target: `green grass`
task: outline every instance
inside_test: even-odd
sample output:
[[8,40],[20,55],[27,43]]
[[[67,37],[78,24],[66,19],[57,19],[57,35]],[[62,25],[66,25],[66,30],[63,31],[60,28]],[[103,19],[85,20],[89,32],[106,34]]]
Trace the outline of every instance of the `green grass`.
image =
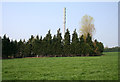
[[58,57],[34,58],[30,58],[12,59],[6,59],[2,61],[2,79],[5,80],[118,80],[118,52],[106,52],[104,56],[90,57]]

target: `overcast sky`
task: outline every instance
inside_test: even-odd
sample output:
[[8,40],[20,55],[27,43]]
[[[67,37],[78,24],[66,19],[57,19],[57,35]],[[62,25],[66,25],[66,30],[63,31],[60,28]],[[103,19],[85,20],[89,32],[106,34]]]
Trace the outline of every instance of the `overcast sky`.
[[4,2],[2,5],[2,18],[3,24],[2,35],[7,34],[10,38],[14,40],[14,39],[18,40],[23,39],[29,40],[27,39],[32,35],[36,36],[37,34],[42,36],[44,37],[47,33],[50,28],[52,36],[57,33],[58,28],[60,28],[62,33],[63,33],[63,8],[66,7],[66,15],[67,26],[65,27],[69,28],[71,35],[76,27],[76,29],[79,35],[79,29],[81,28],[80,23],[82,17],[87,14],[88,15],[93,17],[95,21],[94,22],[95,27],[96,31],[95,36],[94,34],[94,39],[96,39],[99,41],[103,42],[104,46],[112,47],[118,45],[118,3],[116,2],[70,2],[72,3],[64,2],[41,2],[30,2],[24,3],[26,2],[21,3],[13,2]]

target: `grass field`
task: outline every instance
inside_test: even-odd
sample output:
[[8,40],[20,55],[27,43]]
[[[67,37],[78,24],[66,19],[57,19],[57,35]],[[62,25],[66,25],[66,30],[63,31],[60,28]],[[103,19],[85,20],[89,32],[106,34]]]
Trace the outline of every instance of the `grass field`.
[[6,59],[2,61],[2,79],[5,80],[118,80],[118,53],[116,52],[106,52],[104,56],[90,57],[53,57],[35,58],[30,58],[12,59]]

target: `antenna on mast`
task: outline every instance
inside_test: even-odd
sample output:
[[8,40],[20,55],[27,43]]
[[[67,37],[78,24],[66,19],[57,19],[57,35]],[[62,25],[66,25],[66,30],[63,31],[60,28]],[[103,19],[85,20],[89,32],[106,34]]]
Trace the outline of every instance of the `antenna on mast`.
[[65,35],[66,23],[66,8],[64,6],[64,30],[63,28],[64,32],[63,35]]

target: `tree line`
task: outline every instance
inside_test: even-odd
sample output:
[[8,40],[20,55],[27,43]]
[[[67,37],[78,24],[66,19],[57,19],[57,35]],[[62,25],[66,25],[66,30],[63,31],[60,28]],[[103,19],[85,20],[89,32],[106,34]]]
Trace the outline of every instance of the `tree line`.
[[65,33],[64,37],[63,39],[60,30],[60,29],[58,29],[57,32],[57,34],[52,37],[50,30],[48,32],[44,38],[43,39],[41,35],[40,38],[38,34],[35,38],[32,34],[28,41],[22,40],[19,41],[15,40],[14,41],[9,39],[9,37],[5,37],[7,36],[5,34],[2,38],[2,58],[15,58],[32,57],[50,57],[58,57],[75,56],[98,56],[102,55],[102,53],[104,49],[103,43],[96,40],[92,41],[92,38],[88,32],[86,39],[85,37],[84,39],[84,35],[81,35],[79,38],[75,28],[75,30],[72,35],[72,39],[70,39],[70,32],[68,28]]
[[104,47],[104,52],[120,52],[120,47],[114,47],[110,48],[106,47],[105,49]]

